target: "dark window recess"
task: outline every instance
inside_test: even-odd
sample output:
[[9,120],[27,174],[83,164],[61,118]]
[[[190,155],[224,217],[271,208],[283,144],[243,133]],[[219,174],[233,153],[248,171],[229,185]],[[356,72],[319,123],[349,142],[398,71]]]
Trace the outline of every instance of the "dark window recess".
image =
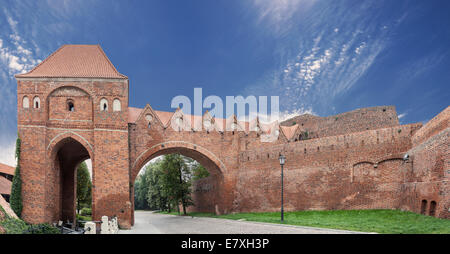
[[431,216],[435,216],[436,207],[437,203],[435,201],[431,201],[430,204],[429,215]]
[[73,112],[74,110],[74,106],[73,102],[68,102],[68,111],[69,111]]
[[426,213],[427,201],[428,200],[422,200],[421,205],[421,214],[425,214]]

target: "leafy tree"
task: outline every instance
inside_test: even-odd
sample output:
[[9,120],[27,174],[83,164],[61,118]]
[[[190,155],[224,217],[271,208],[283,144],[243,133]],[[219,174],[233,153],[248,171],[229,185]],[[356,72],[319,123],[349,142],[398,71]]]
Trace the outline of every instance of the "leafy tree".
[[85,162],[83,162],[78,166],[77,171],[77,213],[79,213],[82,208],[85,207],[90,207],[92,198],[91,197],[91,193],[92,185],[89,172],[87,166]]
[[201,164],[196,161],[194,161],[192,167],[192,180],[196,181],[197,180],[208,177],[210,174],[206,168],[201,165]]
[[20,162],[21,144],[21,140],[19,136],[16,141],[16,147],[15,156],[17,160],[17,164],[14,175],[11,190],[10,204],[12,209],[16,214],[19,217],[21,217],[22,208],[23,206],[22,202],[21,187],[22,184],[20,170]]
[[147,201],[151,209],[155,209],[164,210],[169,207],[168,200],[167,196],[164,195],[163,188],[163,181],[162,177],[163,173],[163,170],[161,166],[161,161],[151,164],[147,170],[148,170],[147,182],[149,186],[147,194]]
[[135,184],[135,208],[138,209],[166,210],[170,212],[175,206],[180,214],[179,205],[183,206],[183,213],[186,214],[186,207],[194,205],[191,195],[192,191],[191,189],[192,181],[200,179],[209,176],[208,171],[196,161],[190,158],[182,156],[178,154],[170,154],[155,162],[149,164],[145,167],[144,172],[137,177]]
[[144,174],[140,175],[138,175],[137,179],[135,182],[135,209],[148,209],[149,207],[147,200],[147,194],[149,186],[147,182],[147,175],[149,171],[145,169]]

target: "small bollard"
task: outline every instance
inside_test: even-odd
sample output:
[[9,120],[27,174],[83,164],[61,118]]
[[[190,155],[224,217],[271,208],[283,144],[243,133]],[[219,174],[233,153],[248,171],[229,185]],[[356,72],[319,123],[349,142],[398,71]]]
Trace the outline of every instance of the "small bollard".
[[107,234],[111,233],[109,231],[109,224],[108,217],[106,216],[102,216],[101,219],[102,223],[101,224],[101,234]]
[[96,234],[96,224],[93,222],[86,222],[84,226],[85,233],[83,234]]

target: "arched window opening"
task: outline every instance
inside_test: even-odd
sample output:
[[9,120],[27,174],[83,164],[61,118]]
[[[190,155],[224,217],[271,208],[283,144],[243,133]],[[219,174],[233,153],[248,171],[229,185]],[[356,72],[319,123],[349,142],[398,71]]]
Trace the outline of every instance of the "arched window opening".
[[107,100],[103,98],[102,100],[101,98],[100,105],[100,111],[108,111],[108,104]]
[[73,101],[68,101],[67,106],[68,104],[68,111],[73,112],[74,110],[74,105]]
[[121,111],[121,103],[119,99],[114,99],[113,104],[113,111],[118,112],[116,111]]
[[27,96],[24,96],[23,98],[23,102],[22,105],[23,103],[23,108],[29,108],[29,100]]
[[436,201],[431,201],[430,204],[429,215],[431,216],[435,216],[436,206],[437,205]]
[[422,200],[421,205],[421,214],[425,214],[426,213],[427,201],[428,200]]
[[40,107],[40,101],[39,97],[34,97],[33,102],[33,104],[34,108],[39,109]]

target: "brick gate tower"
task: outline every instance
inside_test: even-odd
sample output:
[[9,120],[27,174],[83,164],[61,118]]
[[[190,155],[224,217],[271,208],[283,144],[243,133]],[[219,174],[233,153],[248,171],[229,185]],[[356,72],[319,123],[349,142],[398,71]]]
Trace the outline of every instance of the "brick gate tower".
[[[206,112],[202,116],[185,114],[179,108],[173,112],[156,111],[148,104],[143,108],[129,107],[129,79],[117,71],[98,45],[64,45],[28,73],[17,75],[18,134],[22,140],[20,164],[21,168],[23,205],[22,218],[29,223],[36,223],[75,220],[76,190],[76,167],[89,157],[92,161],[92,196],[93,220],[99,220],[101,216],[117,216],[121,228],[130,228],[133,224],[134,181],[143,167],[152,159],[165,154],[178,153],[198,161],[209,171],[210,176],[193,183],[194,211],[221,213],[271,211],[279,211],[280,181],[278,155],[283,154],[287,159],[285,166],[285,211],[308,210],[360,209],[402,209],[443,218],[450,218],[449,176],[450,106],[426,123],[400,124],[394,106],[381,106],[361,109],[326,117],[303,115],[281,123],[262,123],[257,118],[249,122],[240,121],[233,115],[225,119],[215,117]],[[263,142],[261,136],[270,134],[274,136],[273,142]]]
[[23,210],[22,216],[25,221],[33,223],[51,222],[60,220],[73,222],[75,218],[76,192],[76,168],[83,161],[89,158],[92,160],[92,176],[93,182],[92,193],[93,217],[98,220],[101,215],[118,216],[121,225],[129,228],[131,212],[129,180],[128,117],[128,103],[129,79],[118,72],[98,45],[64,45],[28,73],[16,75],[18,86],[18,134],[22,141],[22,157],[20,163],[22,175]]

